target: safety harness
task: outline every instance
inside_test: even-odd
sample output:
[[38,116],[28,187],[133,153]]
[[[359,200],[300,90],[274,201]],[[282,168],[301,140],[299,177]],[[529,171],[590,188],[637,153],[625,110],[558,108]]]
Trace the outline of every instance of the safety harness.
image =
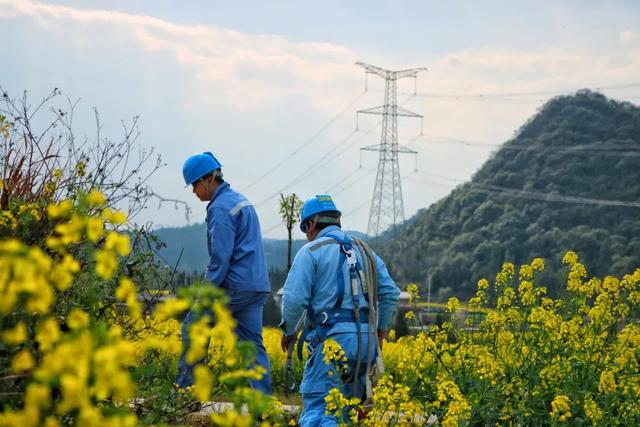
[[[367,399],[371,398],[373,376],[377,377],[382,374],[384,369],[376,334],[377,324],[377,298],[376,265],[374,255],[370,248],[363,242],[347,235],[343,238],[339,235],[330,233],[325,235],[327,239],[318,243],[315,247],[330,244],[339,244],[340,248],[336,282],[337,286],[336,301],[333,307],[316,313],[310,305],[306,307],[307,319],[306,326],[298,340],[297,349],[298,358],[302,360],[302,343],[306,341],[310,357],[333,327],[338,323],[355,323],[357,334],[357,352],[353,386],[355,395],[358,386],[362,349],[361,327],[364,322],[368,327],[368,335],[366,389]],[[342,308],[346,286],[342,269],[345,261],[348,265],[353,309]],[[375,372],[372,366],[374,343],[377,349]],[[360,297],[361,292],[367,302],[367,307],[360,307]],[[358,261],[355,251],[357,247],[361,254],[364,266]],[[315,334],[307,341],[309,335],[314,330]]]

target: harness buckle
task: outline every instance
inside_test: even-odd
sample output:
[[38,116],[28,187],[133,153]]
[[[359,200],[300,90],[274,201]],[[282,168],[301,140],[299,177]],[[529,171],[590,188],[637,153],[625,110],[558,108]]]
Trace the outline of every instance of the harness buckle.
[[353,249],[351,248],[347,250],[343,248],[344,254],[345,252],[347,262],[350,268],[355,268],[357,263],[357,258]]
[[321,319],[319,323],[321,326],[325,325],[328,320],[329,320],[329,316],[326,311],[323,311],[321,314]]

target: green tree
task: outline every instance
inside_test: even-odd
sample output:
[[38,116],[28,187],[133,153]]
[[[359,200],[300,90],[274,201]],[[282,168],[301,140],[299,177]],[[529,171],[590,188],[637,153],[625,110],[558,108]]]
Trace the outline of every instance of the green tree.
[[284,193],[280,195],[281,197],[279,209],[279,212],[284,222],[288,232],[288,240],[287,263],[287,271],[291,268],[292,248],[292,230],[295,224],[300,221],[300,213],[303,203],[301,199],[294,193],[285,197]]

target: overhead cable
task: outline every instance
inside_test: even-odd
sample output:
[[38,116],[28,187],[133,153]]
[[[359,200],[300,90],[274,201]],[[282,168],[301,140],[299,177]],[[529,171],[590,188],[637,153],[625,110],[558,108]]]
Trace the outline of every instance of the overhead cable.
[[309,138],[302,143],[299,147],[288,154],[287,156],[277,163],[251,183],[240,190],[243,192],[260,182],[267,176],[282,166],[290,159],[313,142],[338,119],[352,108],[366,92],[364,91],[349,102],[349,104],[333,117]]

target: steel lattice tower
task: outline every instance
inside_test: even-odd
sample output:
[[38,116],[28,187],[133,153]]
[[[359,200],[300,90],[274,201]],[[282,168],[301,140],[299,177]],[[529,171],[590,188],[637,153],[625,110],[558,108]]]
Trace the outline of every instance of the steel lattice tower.
[[404,212],[401,181],[398,158],[399,153],[409,153],[416,154],[417,152],[398,144],[398,116],[422,118],[422,116],[397,105],[397,79],[409,77],[417,78],[417,73],[427,68],[419,68],[396,71],[391,71],[357,61],[356,64],[364,68],[367,73],[374,74],[385,79],[385,87],[384,104],[381,106],[360,110],[356,113],[383,115],[380,144],[363,148],[360,150],[376,151],[380,153],[368,224],[367,233],[372,237],[404,220]]

